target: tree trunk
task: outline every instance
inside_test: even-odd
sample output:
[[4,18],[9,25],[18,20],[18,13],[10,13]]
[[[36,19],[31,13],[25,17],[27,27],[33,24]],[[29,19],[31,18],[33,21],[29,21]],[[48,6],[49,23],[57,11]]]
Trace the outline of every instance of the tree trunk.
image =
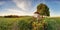
[[42,17],[43,19],[43,14]]

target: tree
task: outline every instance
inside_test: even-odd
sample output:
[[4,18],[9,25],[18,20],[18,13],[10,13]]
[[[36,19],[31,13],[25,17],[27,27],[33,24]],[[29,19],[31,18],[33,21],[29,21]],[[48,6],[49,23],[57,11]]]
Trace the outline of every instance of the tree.
[[38,5],[37,8],[37,12],[41,13],[40,14],[40,15],[49,16],[50,16],[49,8],[46,6],[48,5],[46,5],[42,3]]
[[[37,19],[35,20],[35,17],[34,17],[33,25],[32,25],[34,30],[46,30],[47,29],[46,26],[47,26],[47,23],[45,21],[43,21],[43,16],[50,16],[49,8],[47,7],[48,6],[42,3],[37,6],[37,11],[35,12],[34,13]],[[39,24],[41,24],[40,26]],[[34,28],[35,26],[36,28]],[[38,22],[36,23],[36,22]],[[35,21],[35,22],[34,22]],[[43,29],[44,28],[44,29]]]

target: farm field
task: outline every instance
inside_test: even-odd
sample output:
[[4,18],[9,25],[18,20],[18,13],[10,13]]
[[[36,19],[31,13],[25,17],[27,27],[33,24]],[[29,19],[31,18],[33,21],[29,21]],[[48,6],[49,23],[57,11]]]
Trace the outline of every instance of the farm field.
[[[19,18],[0,18],[0,30],[31,30],[32,28],[30,23],[32,19],[32,17],[23,17]],[[47,25],[48,23],[47,30],[60,30],[60,17],[55,17],[53,18],[47,18],[43,19],[47,22]]]

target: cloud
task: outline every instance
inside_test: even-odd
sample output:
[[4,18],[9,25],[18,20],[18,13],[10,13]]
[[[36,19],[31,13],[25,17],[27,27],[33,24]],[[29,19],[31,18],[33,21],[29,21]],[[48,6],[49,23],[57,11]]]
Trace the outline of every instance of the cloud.
[[17,15],[21,16],[30,15],[28,16],[34,15],[28,12],[20,11],[19,10],[19,9],[14,8],[10,8],[8,9],[4,9],[7,11],[5,12],[0,13],[0,17],[2,14],[2,16],[7,15]]
[[13,0],[14,3],[16,3],[16,6],[26,11],[32,8],[30,7],[32,6],[30,1],[28,0]]
[[[20,10],[15,10],[17,9],[13,10],[12,11],[16,12],[16,11],[20,13],[20,14],[27,15],[32,15],[31,8],[33,11],[31,1],[29,0],[14,0],[12,1],[16,4],[17,8],[18,9]],[[9,10],[10,12],[11,10],[12,9]]]
[[7,2],[1,1],[0,4],[1,5],[5,4]]
[[[30,11],[33,10],[31,11],[35,10],[31,8],[33,8],[30,0],[11,0],[14,2],[12,3],[16,3],[13,5],[17,4],[15,5],[17,6],[11,7],[4,9],[4,12],[0,13],[2,15],[32,15],[34,14]],[[9,3],[11,3],[10,1]]]

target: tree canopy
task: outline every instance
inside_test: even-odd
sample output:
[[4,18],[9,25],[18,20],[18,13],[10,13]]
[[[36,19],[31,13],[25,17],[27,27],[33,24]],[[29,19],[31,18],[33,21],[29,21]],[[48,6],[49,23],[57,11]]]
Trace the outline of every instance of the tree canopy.
[[37,8],[37,12],[41,13],[39,14],[41,15],[50,16],[50,12],[48,6],[42,3],[38,5]]

